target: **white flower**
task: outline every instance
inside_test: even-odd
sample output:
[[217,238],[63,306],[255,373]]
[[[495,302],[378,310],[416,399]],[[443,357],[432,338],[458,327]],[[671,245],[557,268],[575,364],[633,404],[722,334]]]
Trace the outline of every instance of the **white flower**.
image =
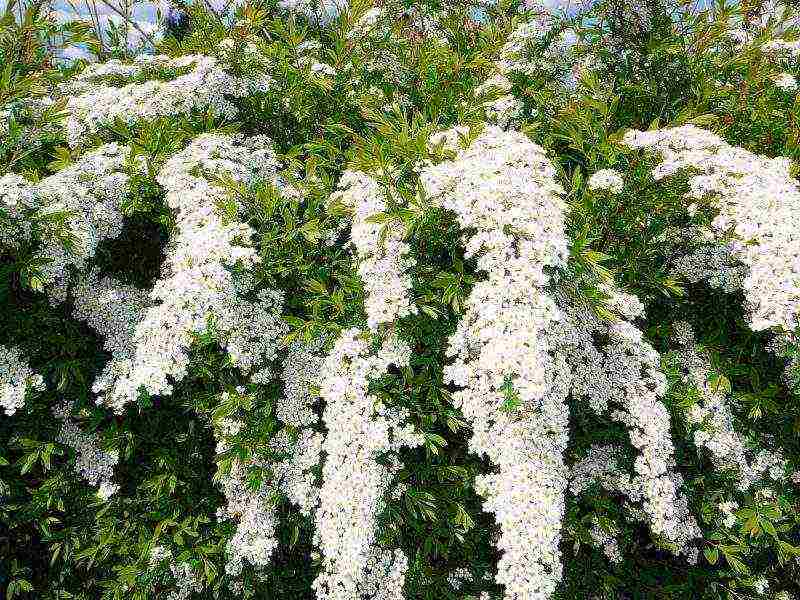
[[24,405],[26,394],[31,391],[41,391],[45,389],[44,381],[41,375],[35,374],[28,365],[20,350],[0,345],[0,405],[7,416],[11,416]]
[[792,74],[788,73],[782,73],[772,78],[775,85],[783,90],[788,92],[792,92],[796,91],[798,87],[798,83],[796,79]]
[[402,367],[410,361],[411,349],[390,334],[376,353],[371,352],[363,331],[350,329],[343,332],[326,358],[320,376],[321,395],[325,403],[323,421],[328,431],[322,447],[326,454],[316,520],[315,540],[321,551],[322,570],[313,584],[318,600],[332,600],[364,597],[389,599],[400,598],[408,563],[401,551],[390,553],[377,545],[376,518],[383,510],[391,481],[397,468],[376,460],[403,446],[413,447],[423,443],[423,437],[415,433],[412,427],[401,425],[408,416],[402,411],[379,407],[377,399],[367,393],[369,379],[382,375],[391,363]]
[[[658,152],[663,160],[652,173],[656,181],[682,170],[692,169],[688,199],[697,200],[711,196],[719,213],[705,232],[715,242],[717,255],[711,267],[703,264],[706,258],[689,259],[695,264],[678,267],[684,272],[698,271],[695,280],[709,276],[721,265],[724,269],[721,285],[742,288],[746,297],[749,323],[754,332],[777,326],[789,331],[800,326],[800,231],[793,225],[800,221],[800,187],[789,173],[790,159],[757,156],[741,148],[729,146],[718,136],[689,124],[681,127],[647,132],[631,130],[624,135],[623,144],[633,148],[648,148]],[[731,242],[729,232],[733,232],[736,238]]]
[[589,179],[587,183],[589,189],[593,191],[606,190],[613,194],[617,194],[621,192],[624,186],[624,182],[621,175],[616,171],[612,169],[604,169],[594,173]]
[[359,274],[364,285],[366,296],[365,305],[369,328],[375,331],[379,325],[388,323],[417,312],[411,297],[412,285],[409,271],[413,265],[409,246],[403,241],[406,234],[403,223],[395,219],[382,223],[369,221],[371,217],[386,210],[387,206],[384,193],[377,181],[363,172],[345,171],[339,183],[339,190],[331,196],[330,202],[339,202],[353,212],[351,242],[356,249],[359,260]]
[[100,446],[97,436],[84,432],[71,420],[69,407],[67,403],[62,403],[52,408],[54,416],[62,420],[62,426],[55,440],[75,450],[76,454],[75,463],[75,471],[91,485],[99,485],[98,495],[105,500],[118,491],[119,487],[111,482],[114,472],[114,468],[120,459],[117,451],[107,451]]

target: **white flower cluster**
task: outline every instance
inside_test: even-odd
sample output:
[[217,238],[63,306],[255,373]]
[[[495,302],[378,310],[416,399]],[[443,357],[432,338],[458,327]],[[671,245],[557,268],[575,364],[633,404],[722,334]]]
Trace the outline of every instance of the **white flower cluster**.
[[[7,175],[0,179],[0,192],[4,206],[9,208],[12,216],[21,216],[19,208],[29,209],[38,206],[35,217],[41,220],[54,213],[67,213],[66,222],[70,239],[66,241],[55,231],[44,231],[42,247],[39,251],[40,258],[50,261],[42,265],[39,273],[45,290],[54,304],[65,301],[72,269],[83,269],[96,252],[99,242],[116,237],[121,233],[123,224],[122,205],[128,194],[128,175],[123,171],[129,148],[115,144],[107,144],[83,155],[77,162],[35,184],[26,185],[17,175]],[[13,247],[12,232],[3,231],[2,242]],[[29,225],[22,228],[19,235],[30,236]]]
[[59,86],[59,90],[65,94],[79,94],[90,90],[94,87],[112,81],[123,81],[128,84],[134,79],[150,73],[156,73],[170,70],[187,71],[193,66],[191,61],[175,63],[173,59],[166,55],[152,55],[143,53],[134,57],[129,64],[118,59],[112,59],[107,61],[87,64],[83,70],[68,79]]
[[10,129],[10,121],[12,114],[11,110],[0,109],[0,139],[4,137],[9,133]]
[[790,330],[800,325],[800,232],[795,225],[800,219],[800,189],[789,173],[790,160],[785,158],[769,159],[729,145],[716,135],[690,124],[676,128],[644,132],[632,130],[624,134],[623,143],[629,147],[653,149],[661,155],[662,161],[654,170],[653,177],[660,180],[681,170],[692,169],[698,172],[690,177],[687,198],[699,200],[712,195],[719,213],[712,222],[709,233],[722,243],[730,242],[729,231],[737,238],[730,245],[734,258],[748,268],[743,286],[748,305],[750,327],[757,331],[777,326]]
[[[413,8],[403,12],[403,27],[397,27],[400,11],[392,10],[394,5],[387,4],[369,9],[355,22],[347,34],[348,42],[353,45],[354,59],[339,66],[339,75],[348,79],[351,87],[347,93],[348,97],[368,102],[376,107],[383,105],[381,110],[388,111],[396,107],[409,108],[410,99],[402,89],[413,85],[413,74],[407,63],[401,59],[403,49],[407,49],[411,41],[409,35],[424,35],[417,26]],[[395,90],[387,97],[382,88],[387,88],[387,83]],[[432,37],[426,37],[427,42],[433,44],[442,42]]]
[[327,25],[336,18],[344,10],[348,8],[349,0],[279,0],[278,5],[281,8],[290,12],[302,14],[310,20],[314,22],[318,22],[323,25]]
[[595,518],[589,531],[591,537],[596,547],[600,549],[609,560],[613,563],[621,563],[623,559],[617,538],[619,530],[611,524],[605,523],[601,523],[599,519]]
[[598,289],[607,296],[605,303],[609,310],[623,318],[630,321],[645,317],[645,308],[642,302],[634,295],[625,293],[610,283],[602,283],[598,285]]
[[389,552],[378,546],[376,539],[376,522],[385,507],[385,497],[398,464],[391,454],[402,446],[414,447],[423,443],[423,438],[409,425],[401,425],[407,416],[403,411],[390,409],[368,392],[370,380],[383,374],[391,364],[401,367],[408,364],[412,351],[392,334],[387,335],[377,353],[371,351],[367,333],[355,328],[343,332],[325,360],[320,377],[321,395],[325,403],[323,421],[328,432],[322,447],[327,456],[323,468],[323,481],[316,518],[315,541],[322,553],[322,570],[313,585],[319,600],[354,600],[365,598],[388,600],[401,599],[407,560],[401,551]]
[[190,68],[189,72],[168,81],[152,80],[142,83],[130,83],[119,88],[95,82],[104,75],[134,76],[141,71],[142,65],[125,65],[114,63],[109,65],[94,67],[80,83],[87,87],[82,93],[70,94],[67,106],[68,116],[65,124],[68,143],[72,148],[80,145],[89,136],[101,130],[104,125],[111,125],[117,119],[130,123],[140,120],[177,115],[186,115],[196,110],[202,111],[209,110],[231,118],[237,115],[237,109],[226,97],[244,97],[254,91],[263,91],[269,79],[262,73],[256,73],[251,77],[240,77],[230,74],[215,56],[188,55],[169,60],[164,57],[158,57],[161,68],[183,69]]
[[718,504],[718,508],[722,516],[721,521],[724,526],[729,529],[733,528],[737,522],[737,518],[734,513],[739,507],[738,503],[731,501],[725,501]]
[[[321,360],[316,353],[322,344],[317,342],[307,345],[295,341],[287,350],[282,374],[285,384],[285,397],[278,401],[276,411],[277,417],[300,432],[291,436],[286,429],[281,430],[267,444],[268,450],[281,458],[271,461],[257,459],[247,465],[234,457],[230,472],[220,476],[220,484],[228,503],[218,511],[218,517],[234,519],[237,523],[236,533],[227,545],[227,574],[234,576],[240,574],[245,560],[252,566],[266,568],[278,544],[275,533],[278,522],[275,503],[282,495],[298,506],[303,514],[310,516],[318,501],[319,495],[312,469],[319,464],[323,440],[323,436],[308,427],[317,421],[311,405],[318,399],[312,388],[317,385]],[[218,440],[217,453],[221,454],[230,449],[229,439],[241,431],[243,422],[228,418],[219,423],[216,430]],[[248,482],[248,469],[252,466],[266,468],[272,472],[272,477],[253,491]]]
[[[614,406],[613,416],[630,427],[631,442],[642,452],[636,462],[637,478],[629,484],[645,504],[654,530],[682,548],[700,532],[688,512],[687,501],[678,494],[682,481],[675,472],[668,413],[658,400],[665,390],[665,378],[658,370],[659,356],[628,321],[605,323],[594,318],[587,307],[576,305],[566,294],[550,291],[558,281],[552,270],[566,266],[567,242],[564,231],[563,189],[555,182],[556,172],[540,148],[518,133],[487,127],[468,148],[459,151],[455,160],[425,169],[419,179],[429,198],[456,213],[462,228],[474,231],[466,243],[466,257],[478,256],[478,270],[487,273],[487,279],[476,284],[466,304],[466,313],[449,342],[449,354],[457,360],[446,368],[445,379],[463,388],[452,396],[473,427],[470,450],[488,456],[499,468],[499,474],[476,478],[476,491],[487,499],[485,508],[495,513],[501,528],[500,547],[505,552],[498,565],[498,583],[506,584],[506,598],[546,598],[555,589],[561,574],[559,543],[567,482],[563,456],[567,441],[567,395],[586,396],[599,414]],[[608,287],[609,306],[630,320],[644,314],[639,300]],[[600,350],[594,347],[593,334],[601,334],[610,341]],[[436,137],[452,144],[454,131]]]
[[[218,519],[228,518],[237,520],[236,531],[226,548],[227,554],[226,573],[231,576],[237,576],[241,571],[245,560],[255,567],[267,567],[278,542],[274,535],[278,522],[275,506],[276,486],[270,482],[263,482],[256,491],[252,489],[248,481],[248,465],[234,458],[229,472],[220,476],[220,487],[228,502],[216,512]],[[229,450],[228,437],[236,435],[240,431],[242,423],[226,418],[217,429],[217,453],[221,454]]]
[[[688,540],[702,537],[702,533],[688,510],[685,498],[677,497],[675,491],[683,484],[680,476],[672,472],[657,479],[647,479],[639,474],[633,478],[621,469],[618,459],[625,452],[621,447],[593,445],[584,458],[577,462],[571,469],[570,491],[576,496],[581,494],[595,484],[626,497],[624,507],[632,519],[640,521],[649,522],[656,533],[663,535],[670,541],[679,546],[678,550],[685,553],[692,562],[696,562],[698,555],[697,549],[684,547]],[[652,501],[654,487],[665,496],[662,500]],[[677,500],[678,504],[674,509],[666,506],[672,500]],[[665,524],[665,516],[672,516],[672,522]],[[686,523],[680,524],[680,518],[688,519]]]
[[253,231],[248,225],[227,219],[217,205],[225,200],[225,190],[206,179],[205,174],[230,177],[234,181],[247,184],[258,178],[275,180],[276,163],[269,141],[262,137],[247,138],[240,145],[234,138],[213,134],[204,134],[195,139],[189,147],[171,157],[156,177],[167,192],[165,201],[176,214],[176,233],[170,244],[162,278],[158,280],[150,294],[151,305],[145,310],[117,364],[120,368],[97,380],[93,388],[108,405],[119,411],[136,397],[140,388],[153,395],[172,394],[173,381],[180,381],[186,374],[193,335],[211,329],[238,367],[258,381],[271,378],[269,371],[257,372],[261,365],[275,358],[278,340],[289,330],[279,316],[282,305],[282,295],[273,291],[259,291],[256,302],[244,299],[249,283],[231,270],[237,267],[251,267],[260,259],[250,244]]
[[[627,426],[632,445],[641,452],[634,464],[636,475],[623,490],[635,502],[641,501],[653,531],[676,544],[679,550],[693,556],[696,551],[688,546],[691,540],[702,535],[689,511],[687,499],[679,492],[684,482],[676,471],[669,413],[659,400],[666,392],[666,377],[659,371],[660,357],[650,344],[643,339],[641,331],[626,321],[605,322],[597,320],[579,308],[566,310],[573,331],[564,334],[566,359],[573,374],[573,394],[586,397],[594,411],[601,414],[611,408],[611,417]],[[632,317],[643,313],[641,305],[628,303]],[[608,340],[600,349],[596,348],[592,339],[598,335]],[[616,298],[615,304],[627,305]]]
[[[681,321],[673,324],[674,334],[673,339],[681,347],[677,354],[678,365],[681,369],[681,379],[698,390],[698,401],[686,410],[688,424],[701,427],[695,430],[693,438],[696,445],[709,451],[716,468],[730,470],[736,475],[738,492],[750,492],[758,485],[757,492],[771,494],[770,484],[766,478],[779,484],[786,483],[790,478],[789,464],[780,452],[762,449],[751,459],[743,437],[734,428],[733,416],[727,402],[727,390],[714,385],[709,379],[711,365],[706,353],[698,347],[691,326]],[[721,515],[719,520],[726,528],[733,528],[737,522],[735,512],[739,505],[732,501],[724,501],[718,505]]]
[[369,328],[374,331],[382,324],[386,324],[416,312],[411,298],[412,284],[409,271],[413,264],[409,256],[411,248],[403,241],[406,233],[404,224],[396,220],[381,223],[371,222],[369,218],[388,209],[384,193],[377,181],[365,173],[356,171],[345,171],[339,183],[339,190],[331,196],[330,201],[339,203],[352,211],[351,242],[355,248],[359,259],[358,272],[365,288],[365,306]]
[[796,78],[790,73],[781,73],[773,77],[773,83],[779,88],[789,93],[794,92],[798,89],[798,83]]
[[453,589],[457,591],[467,583],[474,579],[473,573],[467,568],[460,567],[448,573],[447,579],[448,583]]
[[503,73],[497,73],[475,88],[476,96],[489,95],[495,98],[485,103],[486,117],[489,122],[505,129],[509,127],[519,116],[523,108],[522,103],[511,94],[512,83]]
[[800,58],[800,40],[787,40],[778,38],[776,39],[768,40],[761,45],[761,49],[764,53],[781,59]]
[[146,310],[150,304],[148,291],[125,284],[110,277],[100,278],[96,271],[91,271],[78,280],[72,291],[74,318],[83,321],[104,338],[104,349],[111,354],[111,358],[94,382],[95,391],[110,385],[118,377],[130,371],[136,348],[134,340],[135,328],[142,320]]
[[594,173],[587,181],[588,188],[593,191],[606,190],[613,194],[619,194],[622,190],[624,186],[624,182],[622,177],[619,172],[613,169],[603,169]]
[[708,357],[698,349],[691,326],[685,322],[679,322],[673,325],[676,331],[675,339],[683,347],[676,357],[682,372],[681,378],[698,390],[698,402],[687,409],[686,416],[689,423],[700,428],[695,431],[693,436],[695,444],[708,450],[712,457],[717,468],[734,470],[737,474],[739,491],[746,491],[764,475],[759,466],[748,461],[744,441],[734,427],[732,414],[727,402],[727,390],[718,386],[715,388],[709,378],[711,367]]
[[318,400],[319,396],[316,389],[319,384],[320,373],[324,362],[324,357],[319,353],[323,346],[325,339],[321,337],[309,343],[299,340],[293,341],[283,353],[284,357],[281,378],[283,385],[283,397],[276,407],[276,416],[284,423],[299,429],[315,424],[318,420],[312,405]]
[[166,600],[186,600],[194,593],[199,593],[203,591],[203,581],[197,577],[191,565],[187,562],[176,562],[172,551],[162,546],[155,546],[151,549],[149,561],[150,565],[154,567],[167,567],[172,576],[172,582],[162,581],[162,584],[170,583],[175,587],[165,597]]
[[553,39],[548,39],[548,34],[554,25],[558,24],[557,18],[545,11],[537,13],[532,13],[511,32],[505,44],[500,51],[497,65],[501,73],[508,76],[521,75],[533,77],[542,74],[561,79],[562,83],[571,88],[575,88],[576,76],[583,69],[591,66],[592,57],[586,57],[583,66],[577,59],[575,49],[576,33],[573,28],[564,28]]
[[[499,468],[499,473],[476,478],[476,491],[486,499],[484,509],[494,513],[501,530],[497,582],[506,585],[506,599],[548,598],[562,576],[559,545],[567,479],[562,455],[567,443],[566,384],[549,355],[548,331],[559,316],[557,307],[545,289],[550,280],[544,268],[565,265],[568,244],[564,234],[562,190],[555,180],[555,170],[540,148],[523,135],[490,126],[453,160],[424,170],[420,180],[429,198],[455,213],[462,228],[474,231],[466,243],[466,257],[478,256],[478,269],[487,274],[487,279],[476,284],[466,303],[466,313],[449,342],[447,354],[457,359],[445,369],[445,380],[463,388],[452,397],[474,428],[469,450],[489,457]],[[518,398],[519,407],[507,406],[512,397]]]
[[118,452],[105,450],[99,445],[96,435],[85,433],[70,419],[70,409],[68,403],[62,403],[52,408],[54,415],[62,421],[62,426],[55,440],[75,450],[76,454],[75,465],[75,471],[91,485],[99,485],[98,495],[106,500],[119,490],[119,485],[112,483],[114,468],[119,462]]
[[771,339],[767,346],[767,350],[773,353],[778,357],[785,360],[783,379],[788,388],[794,392],[800,389],[800,350],[800,340],[795,332],[780,332]]
[[591,446],[584,457],[573,465],[570,471],[570,481],[569,488],[573,495],[577,496],[583,493],[597,483],[610,490],[621,492],[630,499],[640,495],[636,492],[630,475],[619,469],[618,458],[624,454],[623,448],[611,445],[595,445]]
[[748,273],[748,268],[737,260],[734,251],[737,246],[737,241],[731,241],[720,243],[702,243],[708,236],[694,228],[687,228],[684,235],[676,236],[686,242],[688,247],[698,241],[703,244],[672,261],[672,273],[680,275],[693,284],[705,280],[710,286],[728,293],[742,289]]
[[8,173],[0,178],[0,208],[3,212],[0,216],[0,246],[11,249],[17,249],[23,241],[30,241],[34,224],[35,216],[40,206],[35,186],[23,177],[14,173]]
[[0,344],[0,404],[6,415],[10,416],[23,406],[26,394],[30,391],[41,391],[45,389],[44,379],[41,375],[35,374],[27,363],[19,349],[4,346]]
[[530,48],[546,34],[548,29],[546,21],[541,18],[532,18],[521,23],[512,31],[500,52],[500,60],[496,63],[502,74],[517,73],[535,73],[536,64],[529,61]]

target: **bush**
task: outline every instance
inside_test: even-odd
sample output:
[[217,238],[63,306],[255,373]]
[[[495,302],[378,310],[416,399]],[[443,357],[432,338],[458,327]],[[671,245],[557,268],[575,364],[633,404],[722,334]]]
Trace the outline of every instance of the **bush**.
[[[154,37],[155,53],[132,56],[122,42],[110,50],[80,22],[58,27],[35,2],[19,20],[10,6],[0,24],[0,291],[0,587],[9,599],[213,598],[426,599],[791,599],[800,594],[800,185],[797,178],[800,33],[791,3],[604,0],[565,12],[532,2],[250,1],[221,15],[205,2],[187,5]],[[103,61],[57,61],[59,44],[86,44]]]

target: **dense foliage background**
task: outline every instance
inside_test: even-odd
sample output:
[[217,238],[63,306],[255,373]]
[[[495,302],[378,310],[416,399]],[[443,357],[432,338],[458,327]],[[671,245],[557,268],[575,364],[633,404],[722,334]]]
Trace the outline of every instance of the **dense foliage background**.
[[[565,11],[511,0],[477,6],[459,1],[380,2],[371,27],[363,24],[374,3],[357,0],[335,11],[328,5],[251,0],[223,15],[201,2],[183,6],[180,25],[153,32],[155,49],[132,44],[119,32],[104,40],[85,21],[54,22],[43,3],[9,7],[0,23],[0,173],[38,182],[70,168],[101,144],[115,142],[129,148],[121,171],[127,174],[122,235],[101,241],[90,263],[101,273],[142,289],[154,286],[176,230],[176,217],[157,172],[201,133],[263,135],[271,139],[283,187],[269,181],[219,182],[230,198],[229,213],[255,230],[254,289],[276,289],[284,293],[278,365],[292,344],[310,343],[324,356],[343,329],[366,326],[365,289],[349,239],[345,207],[329,200],[346,169],[369,172],[392,197],[376,219],[404,224],[416,313],[399,317],[396,330],[413,351],[410,363],[373,380],[370,391],[387,406],[403,409],[423,444],[401,450],[391,496],[379,518],[379,542],[408,556],[405,597],[436,600],[504,596],[504,587],[496,583],[498,525],[475,490],[475,477],[495,472],[495,464],[469,450],[470,424],[451,398],[458,388],[445,380],[446,350],[474,284],[484,278],[474,257],[467,258],[457,218],[421,194],[420,172],[453,156],[427,142],[432,134],[458,125],[473,127],[473,139],[486,121],[523,133],[545,150],[564,189],[569,257],[566,278],[586,297],[591,315],[611,318],[603,285],[610,282],[643,302],[647,316],[636,323],[661,357],[675,458],[689,506],[702,532],[694,562],[629,514],[621,495],[596,486],[578,496],[568,492],[560,548],[565,571],[554,598],[734,599],[800,597],[800,408],[793,380],[794,346],[773,352],[777,329],[752,330],[742,289],[726,291],[673,270],[674,230],[714,218],[713,205],[701,206],[697,217],[686,216],[687,176],[654,180],[658,156],[622,144],[624,132],[694,124],[751,153],[791,159],[794,178],[800,156],[799,52],[779,60],[764,47],[771,41],[800,39],[792,3],[716,1],[702,6],[676,0],[605,0]],[[233,460],[261,459],[247,475],[253,491],[270,480],[271,441],[285,425],[276,412],[287,385],[280,377],[254,383],[210,329],[195,336],[186,374],[168,395],[143,394],[117,412],[97,400],[91,386],[111,357],[100,334],[75,315],[75,298],[55,303],[43,290],[47,263],[37,252],[40,232],[69,239],[66,212],[28,216],[35,235],[9,243],[15,222],[0,205],[3,244],[0,248],[0,346],[19,348],[33,372],[45,380],[13,415],[0,414],[0,588],[7,598],[311,598],[321,563],[314,544],[315,519],[280,494],[264,501],[277,504],[277,547],[267,568],[246,564],[239,575],[227,568],[226,546],[237,528],[220,485]],[[79,138],[70,138],[71,99],[81,93],[79,75],[95,58],[129,60],[141,49],[175,58],[192,54],[215,56],[229,72],[245,78],[267,63],[271,85],[229,98],[234,112],[203,110],[103,122]],[[682,376],[674,323],[688,322],[709,365],[707,386],[728,398],[736,429],[754,454],[762,448],[785,456],[785,475],[743,491],[736,488],[741,474],[720,467],[693,439],[687,411],[701,393]],[[631,466],[636,458],[623,425],[570,396],[567,465],[577,464],[593,444],[628,444],[620,464]],[[120,458],[113,469],[114,494],[101,493],[75,470],[76,450],[61,433],[64,421],[52,409],[64,402],[80,432]],[[487,86],[515,33],[530,22],[545,23],[521,41],[515,57],[526,67],[508,72],[509,89]],[[182,73],[157,65],[129,80],[106,77],[106,86],[173,80]],[[591,175],[606,168],[621,173],[622,187],[614,193],[589,184]],[[616,539],[623,560],[609,560],[597,528]],[[229,440],[219,432],[231,414],[244,424]],[[58,48],[76,44],[87,58],[64,61]],[[722,519],[721,502],[737,502],[730,518]],[[155,547],[167,553],[167,561],[152,560]]]

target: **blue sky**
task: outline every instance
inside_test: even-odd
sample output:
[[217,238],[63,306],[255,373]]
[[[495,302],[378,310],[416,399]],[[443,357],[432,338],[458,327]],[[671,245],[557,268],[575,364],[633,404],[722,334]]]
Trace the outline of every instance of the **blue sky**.
[[[52,0],[52,8],[57,11],[57,16],[65,20],[73,19],[77,11],[80,16],[88,16],[90,12],[89,6],[94,5],[98,13],[114,21],[118,21],[119,17],[114,11],[106,6],[102,0]],[[159,0],[155,2],[134,0],[127,0],[132,6],[132,17],[148,32],[155,28],[157,19],[157,11],[156,6]],[[537,2],[550,7],[569,5],[573,7],[583,4],[588,0],[536,0]],[[221,8],[234,5],[236,0],[205,0],[216,8]],[[695,0],[698,6],[706,6],[715,0]],[[0,11],[5,9],[8,0],[0,0]],[[118,7],[123,5],[126,0],[108,0],[115,3]]]

